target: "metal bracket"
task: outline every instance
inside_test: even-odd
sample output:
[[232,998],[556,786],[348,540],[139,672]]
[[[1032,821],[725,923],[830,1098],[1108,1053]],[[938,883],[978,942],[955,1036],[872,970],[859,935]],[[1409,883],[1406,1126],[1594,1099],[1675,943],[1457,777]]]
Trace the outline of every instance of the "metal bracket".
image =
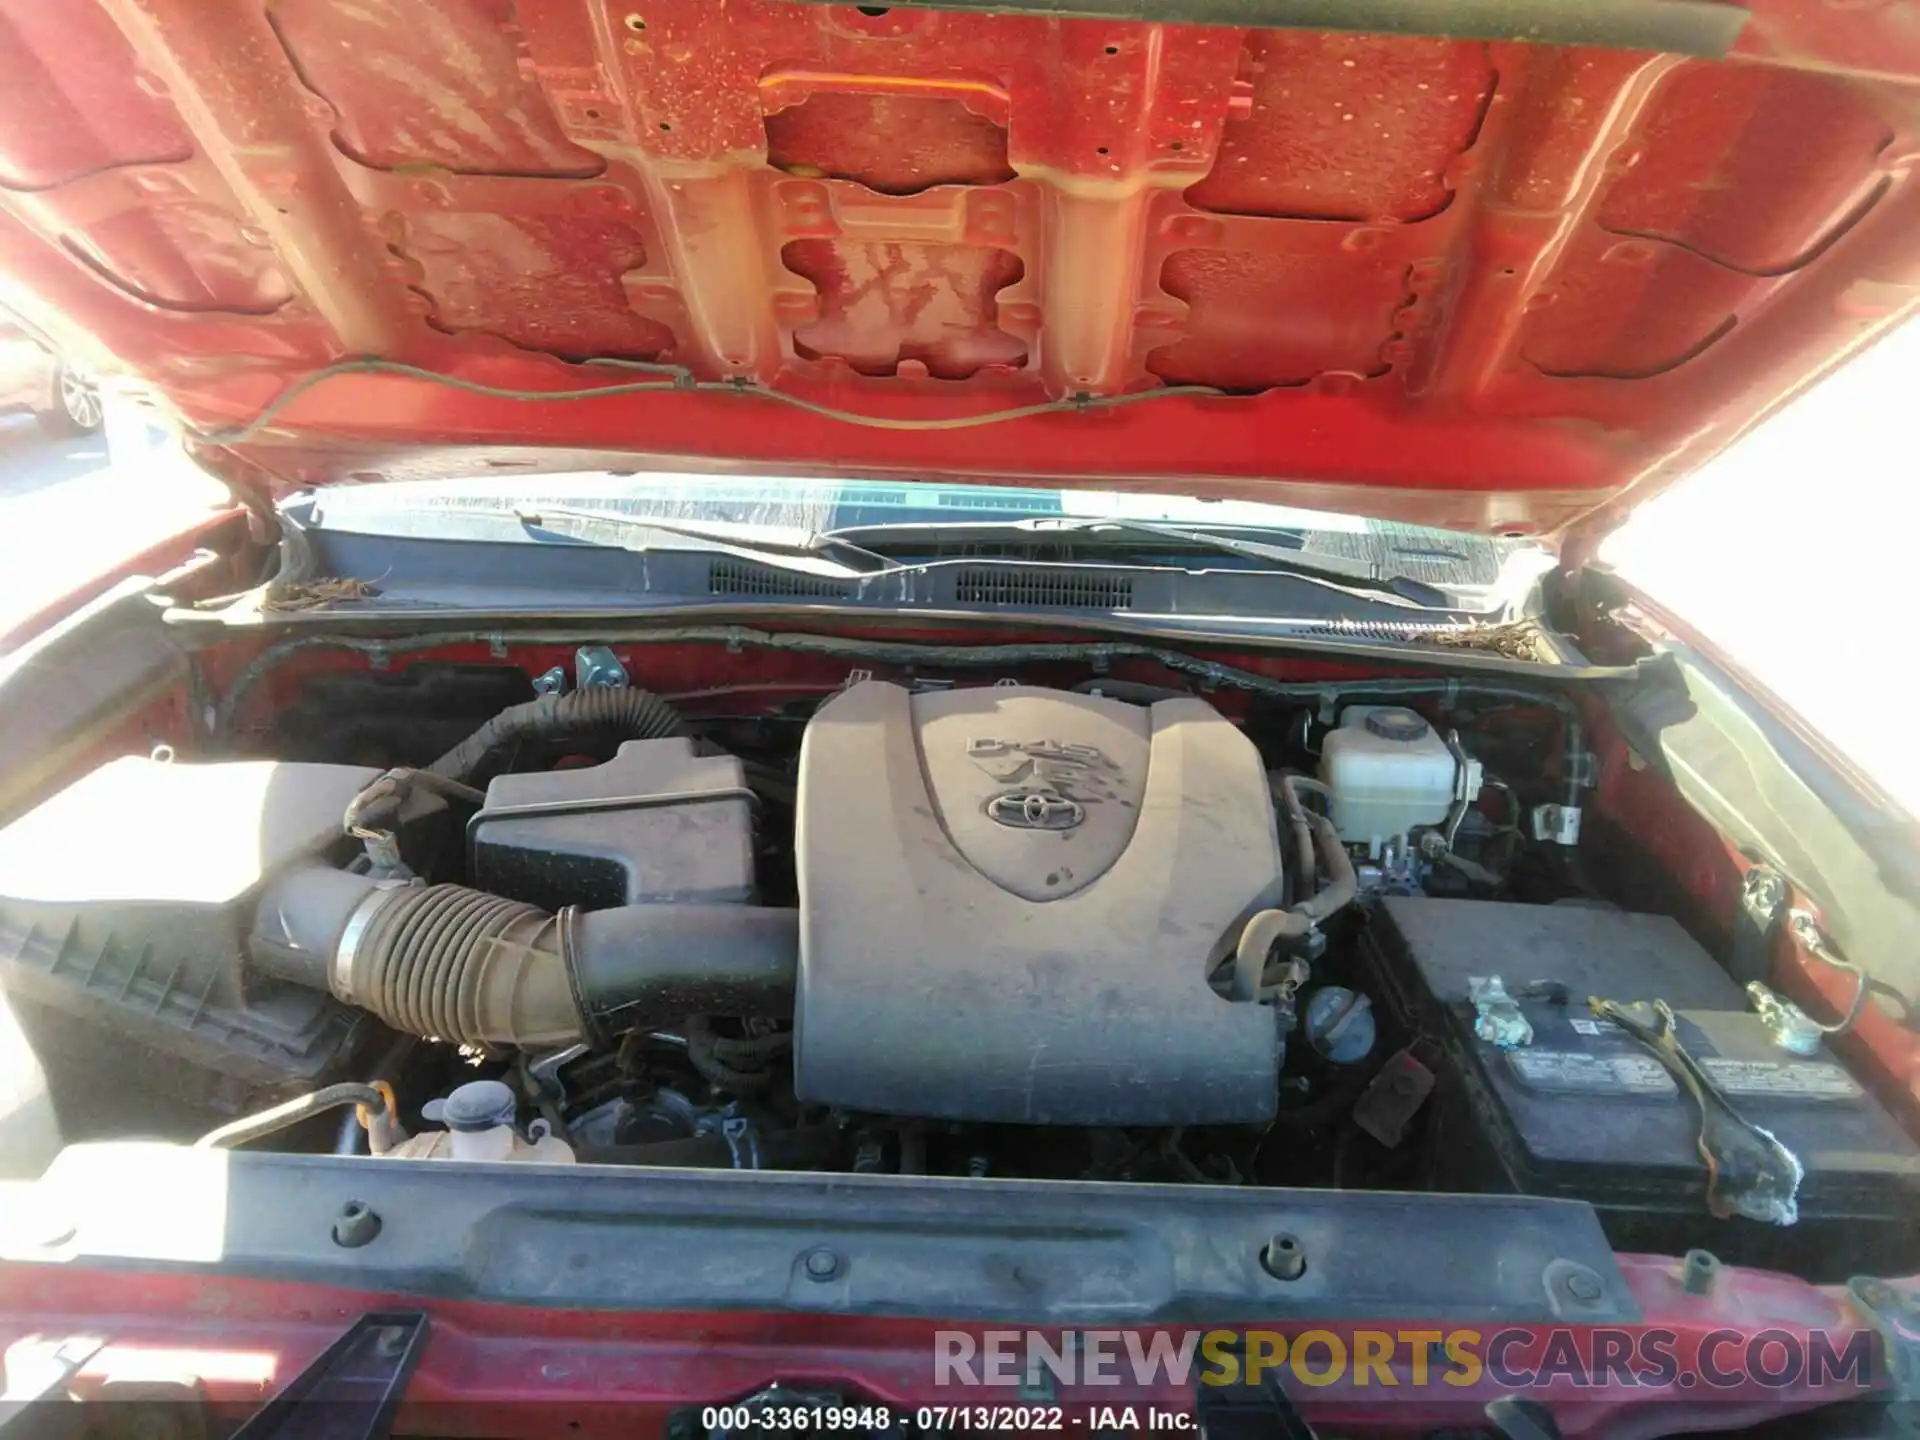
[[1780,874],[1764,864],[1753,864],[1745,874],[1736,912],[1729,970],[1736,982],[1742,985],[1766,978],[1771,971],[1773,942],[1784,916],[1790,889]]
[[738,1102],[729,1102],[716,1116],[704,1117],[696,1126],[696,1133],[720,1133],[727,1143],[733,1168],[737,1170],[757,1170],[763,1167],[759,1136],[750,1117],[739,1112]]
[[591,1048],[582,1042],[545,1052],[538,1058],[526,1063],[525,1068],[528,1079],[543,1093],[562,1106],[566,1101],[565,1087],[559,1077],[559,1071],[567,1065],[587,1054]]
[[1582,812],[1580,807],[1566,804],[1551,803],[1535,806],[1531,813],[1533,839],[1565,846],[1577,846],[1580,837]]
[[630,684],[628,673],[612,650],[605,646],[586,646],[578,649],[575,656],[575,683],[578,690],[597,689],[626,689]]
[[229,1440],[385,1440],[413,1369],[424,1346],[428,1318],[421,1312],[368,1312],[233,1433]]
[[1771,1042],[1778,1048],[1798,1056],[1813,1056],[1819,1053],[1822,1041],[1822,1028],[1797,1005],[1774,991],[1761,980],[1748,982],[1746,993]]

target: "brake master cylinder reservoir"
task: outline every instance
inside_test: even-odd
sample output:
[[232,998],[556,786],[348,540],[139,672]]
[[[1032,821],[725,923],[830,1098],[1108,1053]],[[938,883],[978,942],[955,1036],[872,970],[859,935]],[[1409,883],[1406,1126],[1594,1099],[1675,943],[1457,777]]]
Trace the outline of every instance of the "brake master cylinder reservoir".
[[1364,846],[1376,858],[1387,841],[1404,836],[1416,826],[1442,826],[1457,794],[1470,802],[1480,791],[1481,771],[1478,761],[1467,761],[1464,777],[1447,742],[1416,712],[1400,707],[1352,706],[1342,712],[1339,725],[1324,737],[1319,776],[1329,790],[1331,817],[1345,843]]

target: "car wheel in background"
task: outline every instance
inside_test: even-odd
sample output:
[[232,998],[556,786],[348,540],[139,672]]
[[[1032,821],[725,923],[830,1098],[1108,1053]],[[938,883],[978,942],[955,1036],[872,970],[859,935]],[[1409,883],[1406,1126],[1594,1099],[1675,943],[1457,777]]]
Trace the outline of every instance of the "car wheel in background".
[[56,367],[53,389],[53,407],[37,413],[38,423],[51,434],[73,436],[91,433],[100,429],[104,416],[103,404],[97,383],[86,369],[61,360]]

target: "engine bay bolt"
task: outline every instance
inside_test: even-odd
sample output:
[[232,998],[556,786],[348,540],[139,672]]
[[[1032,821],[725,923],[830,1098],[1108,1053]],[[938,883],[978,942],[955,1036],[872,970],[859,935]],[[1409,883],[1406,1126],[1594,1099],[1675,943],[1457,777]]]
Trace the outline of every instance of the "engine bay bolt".
[[577,649],[574,660],[575,686],[577,690],[603,689],[626,689],[631,685],[628,673],[611,648],[605,646],[588,646]]
[[1289,1233],[1280,1232],[1273,1235],[1260,1253],[1261,1267],[1274,1278],[1284,1281],[1296,1280],[1305,1273],[1307,1263],[1305,1249],[1297,1237]]
[[1578,1270],[1567,1274],[1563,1282],[1564,1288],[1571,1297],[1584,1303],[1590,1303],[1600,1300],[1604,1293],[1604,1287],[1599,1277],[1587,1271]]
[[828,1249],[815,1249],[807,1252],[803,1260],[804,1271],[810,1280],[824,1283],[834,1279],[841,1273],[842,1261],[838,1254]]
[[1683,1260],[1682,1271],[1683,1290],[1689,1294],[1703,1296],[1711,1294],[1717,1283],[1721,1266],[1717,1257],[1710,1252],[1702,1249],[1688,1250]]
[[341,1207],[332,1227],[333,1241],[344,1248],[358,1248],[370,1243],[380,1232],[383,1220],[365,1201],[350,1200]]

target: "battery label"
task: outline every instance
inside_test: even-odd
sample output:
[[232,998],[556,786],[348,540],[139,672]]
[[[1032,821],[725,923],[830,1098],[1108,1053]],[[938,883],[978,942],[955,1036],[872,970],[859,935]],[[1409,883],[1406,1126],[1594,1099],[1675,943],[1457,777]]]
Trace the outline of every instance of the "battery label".
[[1676,1095],[1679,1087],[1660,1062],[1648,1056],[1629,1054],[1593,1054],[1589,1052],[1532,1048],[1506,1052],[1505,1059],[1519,1080],[1531,1088],[1546,1093],[1614,1094],[1659,1097]]
[[1759,1096],[1831,1101],[1848,1101],[1860,1098],[1864,1091],[1839,1065],[1819,1062],[1754,1061],[1717,1057],[1701,1058],[1700,1065],[1723,1091],[1732,1096]]
[[1581,1017],[1569,1018],[1570,1027],[1581,1035],[1595,1037],[1605,1034],[1623,1033],[1617,1025],[1610,1021]]

